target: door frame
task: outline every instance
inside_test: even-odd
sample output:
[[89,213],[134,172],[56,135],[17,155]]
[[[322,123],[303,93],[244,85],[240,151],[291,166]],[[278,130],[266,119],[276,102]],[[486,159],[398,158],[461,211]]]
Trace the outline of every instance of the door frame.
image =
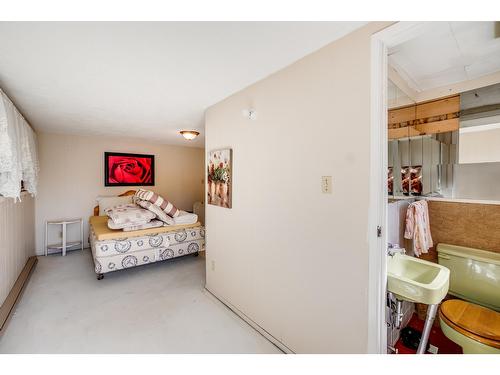
[[[371,36],[371,60],[370,83],[371,87],[370,116],[370,188],[369,221],[367,238],[369,243],[369,275],[368,298],[368,340],[367,353],[387,354],[386,296],[387,276],[386,262],[388,223],[387,219],[388,201],[387,187],[388,147],[387,113],[388,49],[420,35],[427,26],[425,22],[397,22]],[[377,232],[377,227],[381,228],[380,237]]]

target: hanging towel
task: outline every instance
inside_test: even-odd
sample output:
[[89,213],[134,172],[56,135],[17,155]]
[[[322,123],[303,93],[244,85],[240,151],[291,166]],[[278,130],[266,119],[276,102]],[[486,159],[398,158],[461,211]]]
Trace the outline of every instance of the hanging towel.
[[427,200],[422,200],[411,203],[408,207],[406,214],[406,220],[404,238],[413,240],[413,249],[414,255],[418,257],[423,253],[427,253],[429,248],[433,247],[433,241],[431,235]]

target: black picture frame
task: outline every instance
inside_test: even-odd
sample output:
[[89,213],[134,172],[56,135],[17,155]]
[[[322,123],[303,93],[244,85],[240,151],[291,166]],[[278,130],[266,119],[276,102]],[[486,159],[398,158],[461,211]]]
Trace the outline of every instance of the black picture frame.
[[[106,187],[121,186],[155,186],[155,155],[147,154],[124,153],[120,152],[104,152],[104,184]],[[150,165],[150,174],[151,172],[150,182],[140,182],[136,183],[130,182],[111,182],[110,180],[109,167],[110,157],[136,158],[146,158],[151,160]]]

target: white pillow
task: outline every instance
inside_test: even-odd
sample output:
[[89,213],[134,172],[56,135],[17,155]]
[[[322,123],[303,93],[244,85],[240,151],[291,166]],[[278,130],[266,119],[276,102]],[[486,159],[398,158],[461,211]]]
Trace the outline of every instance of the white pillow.
[[123,228],[123,231],[127,232],[130,231],[135,231],[139,230],[152,228],[161,227],[165,225],[165,223],[160,220],[151,220],[150,222],[142,225],[127,227]]
[[159,207],[155,205],[148,201],[138,200],[136,200],[136,204],[143,208],[148,210],[155,214],[157,218],[166,224],[169,225],[175,224],[174,219],[168,215]]
[[[151,222],[150,220],[146,220],[131,222],[122,223],[116,224],[110,217],[108,220],[108,227],[111,229],[116,230],[123,229],[129,227],[135,227],[133,228],[140,226],[145,225]],[[136,230],[138,229],[133,229]]]
[[104,216],[106,215],[105,210],[112,207],[125,204],[129,204],[132,203],[133,196],[131,195],[129,196],[121,196],[123,197],[115,196],[101,196],[97,197],[97,201],[99,206],[99,216]]

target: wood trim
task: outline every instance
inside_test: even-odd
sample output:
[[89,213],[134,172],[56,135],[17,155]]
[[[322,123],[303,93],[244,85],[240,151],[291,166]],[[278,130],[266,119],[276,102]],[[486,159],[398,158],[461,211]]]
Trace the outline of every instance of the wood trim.
[[417,105],[421,105],[429,103],[435,102],[452,98],[456,97],[460,97],[460,95],[458,94],[453,94],[451,95],[442,95],[444,96],[429,99],[417,101],[410,105],[402,105],[395,107],[390,108],[390,110],[394,110],[401,109],[407,107],[413,107]]
[[455,131],[459,129],[460,105],[460,96],[456,95],[436,100],[392,109],[388,111],[388,117],[389,139],[397,139],[406,137]]
[[31,274],[38,260],[36,256],[32,256],[28,258],[28,259],[23,269],[17,279],[9,294],[0,308],[0,336],[5,330],[6,324],[23,290],[28,281]]
[[456,97],[460,98],[460,94],[458,93],[454,94],[449,94],[443,95],[439,97],[436,97],[424,100],[419,100],[418,99],[417,104],[421,104],[420,105],[434,102],[448,99]]
[[[136,190],[129,190],[125,192],[117,196],[119,196],[119,197],[123,196],[127,196],[134,195],[136,192]],[[94,207],[93,213],[94,215],[92,216],[99,216],[99,207],[98,205]]]
[[449,119],[414,125],[415,126],[408,126],[397,128],[392,128],[388,129],[388,137],[390,140],[416,136],[430,134],[435,134],[459,130],[459,119],[454,117],[453,119]]
[[396,124],[404,124],[411,125],[416,118],[416,110],[415,105],[410,105],[412,106],[408,106],[396,109],[392,109],[388,111],[389,117],[388,115],[388,120],[389,128]]
[[409,127],[405,127],[393,129],[388,129],[388,136],[389,140],[404,138],[409,137],[417,136],[421,135],[420,131],[418,131],[415,127],[411,126],[407,126]]
[[418,104],[423,104],[449,98],[456,96],[457,95],[450,95],[445,97],[435,98],[430,100],[418,102],[413,102],[410,104],[402,104],[397,106],[389,107],[388,110],[391,111],[403,109],[409,107],[414,107]]
[[450,97],[441,99],[433,101],[421,103],[417,103],[416,108],[416,118],[421,119],[439,116],[452,113],[456,113],[460,111],[460,95]]
[[440,121],[436,121],[422,124],[415,125],[415,129],[417,130],[420,135],[430,134],[434,134],[453,131],[459,130],[459,118],[454,118]]

